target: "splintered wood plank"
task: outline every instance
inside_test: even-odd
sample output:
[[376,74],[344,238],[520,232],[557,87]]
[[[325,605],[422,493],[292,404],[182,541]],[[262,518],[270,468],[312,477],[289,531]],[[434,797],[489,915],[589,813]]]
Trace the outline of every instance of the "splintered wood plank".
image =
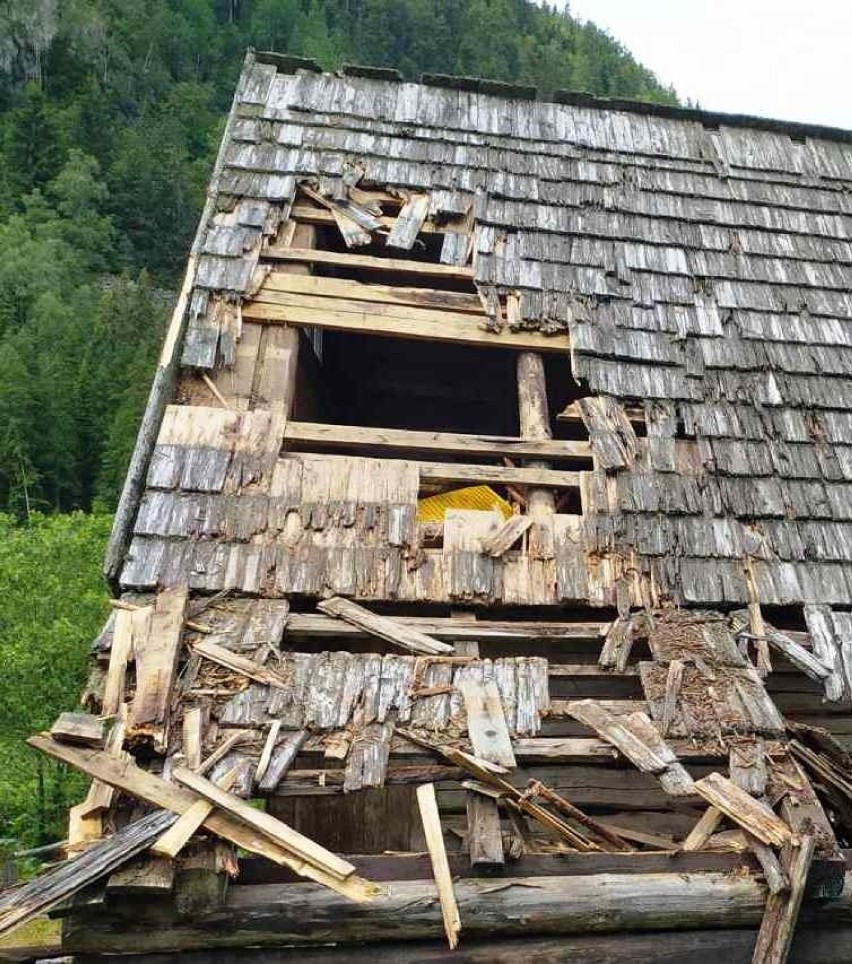
[[319,328],[417,340],[441,341],[458,344],[474,344],[520,350],[525,349],[566,354],[570,349],[569,336],[563,333],[546,335],[537,330],[519,331],[504,330],[492,331],[484,326],[485,315],[480,319],[470,314],[377,303],[351,302],[323,297],[293,295],[272,290],[262,290],[243,304],[242,313],[246,319],[302,327]]
[[281,719],[275,719],[270,726],[255,772],[254,779],[254,783],[260,783],[267,772],[278,738],[282,723]]
[[789,827],[764,803],[754,798],[719,773],[712,773],[694,783],[694,788],[704,799],[765,844],[779,847],[791,841],[792,835]]
[[263,252],[263,257],[272,260],[289,261],[309,264],[313,263],[328,264],[357,269],[426,276],[430,277],[459,279],[473,281],[473,268],[427,262],[362,255],[347,254],[315,249],[284,248],[271,244]]
[[451,877],[437,803],[434,784],[428,783],[417,787],[416,794],[428,850],[438,893],[447,940],[451,950],[458,946],[458,936],[462,926]]
[[814,654],[830,671],[823,684],[826,698],[835,703],[843,697],[845,684],[840,649],[835,638],[831,607],[820,605],[804,605],[803,611]]
[[274,792],[288,770],[292,765],[301,749],[307,741],[310,734],[306,728],[289,735],[275,750],[271,758],[268,768],[259,783],[259,790],[266,793]]
[[262,666],[253,660],[235,653],[230,650],[204,639],[199,639],[192,644],[193,652],[232,671],[262,684],[278,688],[287,689],[287,684],[277,673]]
[[[194,834],[200,830],[205,821],[213,811],[214,804],[204,799],[199,799],[181,815],[173,825],[155,841],[151,848],[152,852],[157,855],[174,859],[188,842]],[[240,768],[238,766],[233,768],[218,781],[218,785],[225,791],[230,790],[234,784]]]
[[355,872],[354,866],[265,812],[256,809],[205,778],[183,767],[176,767],[172,776],[178,783],[214,804],[216,808],[233,816],[241,822],[287,849],[303,860],[342,881]]
[[530,516],[520,515],[514,515],[494,532],[482,540],[481,547],[482,553],[495,558],[502,556],[529,528],[534,521]]
[[722,812],[710,805],[682,843],[682,849],[687,852],[694,852],[703,849],[716,831],[724,816]]
[[180,649],[181,635],[185,616],[188,594],[187,589],[168,589],[158,593],[151,613],[147,637],[137,638],[134,625],[134,642],[136,673],[136,691],[131,705],[127,729],[127,738],[152,738],[155,749],[162,753],[167,747],[169,715],[172,698],[172,690]]
[[386,640],[414,653],[431,655],[452,653],[454,649],[451,645],[437,641],[409,625],[404,624],[390,617],[383,617],[371,612],[353,601],[338,596],[318,602],[317,608],[325,614],[342,620],[368,633]]
[[386,240],[386,246],[408,250],[412,248],[423,226],[429,211],[430,198],[428,194],[412,195],[405,203],[398,215],[391,231]]
[[11,888],[0,895],[0,935],[45,912],[102,877],[109,874],[134,856],[144,851],[175,819],[174,814],[159,810],[131,824],[113,836],[91,847],[77,858],[57,865],[46,873],[19,887]]
[[464,312],[484,317],[482,305],[477,295],[436,289],[389,285],[317,276],[296,276],[272,270],[264,281],[263,289],[355,301],[426,308],[443,311]]
[[815,839],[810,836],[803,836],[798,845],[791,848],[787,869],[790,887],[788,892],[770,893],[766,905],[751,964],[785,964],[788,958],[805,889],[808,874],[815,852]]
[[771,647],[775,649],[787,658],[787,660],[811,678],[821,682],[826,680],[832,673],[832,669],[824,664],[814,655],[788,636],[770,627],[765,627],[766,637]]
[[127,667],[132,654],[133,642],[133,619],[131,611],[124,609],[116,609],[115,613],[112,643],[100,712],[105,716],[114,716],[124,700],[125,683]]
[[63,712],[54,723],[50,731],[52,738],[65,742],[86,746],[103,747],[105,734],[105,720],[87,713]]
[[507,768],[516,768],[516,762],[499,692],[496,683],[492,680],[484,682],[467,678],[459,686],[464,699],[469,736],[476,756]]
[[287,423],[284,434],[285,443],[319,444],[341,448],[365,446],[381,450],[386,449],[446,452],[456,452],[462,455],[519,458],[543,458],[553,460],[590,458],[590,450],[587,442],[574,440],[528,440],[522,438],[353,426],[291,421]]
[[754,797],[762,797],[766,791],[767,781],[767,771],[765,759],[765,745],[763,739],[758,736],[750,740],[745,740],[731,745],[729,759],[729,769],[730,777],[733,783]]

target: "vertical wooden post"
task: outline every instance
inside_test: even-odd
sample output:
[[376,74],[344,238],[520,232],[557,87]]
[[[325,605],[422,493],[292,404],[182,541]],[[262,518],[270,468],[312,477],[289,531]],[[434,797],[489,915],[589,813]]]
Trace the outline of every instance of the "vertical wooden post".
[[[541,353],[525,351],[518,354],[517,363],[517,372],[520,438],[532,440],[552,439],[547,396],[544,364]],[[528,491],[528,514],[535,519],[555,513],[555,499],[553,491],[545,488],[533,488]],[[532,460],[526,463],[529,467],[542,468],[550,468],[548,461]]]

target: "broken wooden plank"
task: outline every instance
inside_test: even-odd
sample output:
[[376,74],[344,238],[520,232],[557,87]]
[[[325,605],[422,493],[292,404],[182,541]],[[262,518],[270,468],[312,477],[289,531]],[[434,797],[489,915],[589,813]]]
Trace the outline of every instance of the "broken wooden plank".
[[289,421],[284,429],[284,443],[315,444],[346,449],[364,446],[380,451],[393,450],[431,451],[445,453],[457,453],[464,456],[488,456],[496,458],[541,458],[551,460],[590,459],[590,450],[587,442],[574,440],[529,440],[520,438],[440,432],[435,432]]
[[316,607],[322,612],[356,626],[360,629],[417,654],[434,655],[453,652],[453,647],[446,643],[439,642],[416,629],[398,622],[392,618],[375,614],[358,604],[342,597],[333,597],[319,602]]
[[496,683],[492,680],[484,682],[471,679],[466,679],[458,686],[463,696],[467,718],[468,732],[475,755],[480,758],[507,768],[516,768],[516,762],[499,692]]
[[413,247],[429,212],[430,198],[429,194],[421,194],[412,196],[404,203],[386,240],[386,246],[409,250]]
[[183,742],[182,747],[185,765],[193,770],[198,770],[202,762],[202,738],[203,710],[200,706],[185,707],[184,713],[182,731]]
[[265,775],[269,766],[278,738],[282,724],[281,719],[275,719],[271,724],[255,771],[254,780],[255,783],[260,783]]
[[108,666],[101,705],[101,713],[105,716],[112,716],[118,713],[119,707],[124,700],[126,674],[128,663],[131,657],[133,648],[133,621],[131,611],[124,609],[116,609],[113,634]]
[[256,735],[250,730],[235,730],[227,735],[208,757],[204,759],[197,768],[197,772],[202,775],[208,772],[238,745],[244,742],[254,741]]
[[815,655],[804,648],[788,636],[767,625],[765,629],[768,644],[787,658],[787,660],[811,678],[817,681],[824,681],[831,675],[832,669],[821,662]]
[[662,714],[660,721],[661,727],[661,736],[666,736],[675,716],[677,702],[683,679],[684,664],[680,659],[674,659],[669,664],[668,668]]
[[50,733],[53,738],[65,742],[80,745],[100,748],[104,745],[105,731],[105,720],[87,713],[69,712],[62,712],[51,728]]
[[[142,800],[181,814],[190,808],[198,799],[196,794],[164,780],[130,762],[117,760],[105,752],[62,744],[43,735],[29,737],[28,744],[55,758]],[[357,902],[371,900],[379,892],[375,885],[353,874],[344,880],[306,861],[264,834],[260,834],[232,815],[216,810],[204,821],[204,827],[209,831],[247,850],[286,866],[298,874],[323,885]]]
[[355,872],[355,867],[270,815],[251,806],[205,778],[183,767],[176,767],[172,775],[177,782],[215,805],[217,809],[229,814],[294,854],[311,865],[340,880],[344,880]]
[[769,894],[751,964],[785,964],[788,957],[805,889],[808,872],[815,853],[815,839],[806,835],[801,838],[799,843],[791,848],[787,869],[790,885],[788,893]]
[[266,793],[273,793],[295,760],[299,752],[309,737],[309,732],[306,728],[289,735],[275,750],[265,774],[259,782],[259,790]]
[[564,797],[538,780],[531,780],[525,793],[539,797],[568,817],[574,820],[597,835],[619,851],[624,852],[631,852],[635,850],[627,841],[621,831],[615,831],[604,823],[595,819],[575,806]]
[[507,520],[494,532],[483,539],[481,543],[481,550],[483,554],[496,558],[500,557],[511,548],[514,543],[527,531],[534,521],[531,516],[517,514],[512,516]]
[[348,254],[316,249],[305,249],[281,247],[271,243],[262,253],[262,257],[273,260],[290,261],[309,264],[314,263],[327,264],[356,269],[427,276],[435,278],[473,280],[473,270],[469,267],[373,256]]
[[400,305],[452,312],[464,312],[485,318],[478,295],[433,288],[369,283],[353,280],[311,275],[297,276],[277,270],[273,270],[264,278],[263,289],[345,300],[349,302],[370,302],[392,305]]
[[609,669],[613,668],[620,672],[625,671],[633,643],[633,620],[629,616],[616,618],[609,627],[599,658],[599,666]]
[[93,845],[80,856],[56,866],[42,875],[20,886],[3,892],[0,896],[0,935],[44,912],[121,866],[130,859],[145,850],[176,818],[174,814],[163,810],[158,810],[129,825],[111,837]]
[[199,639],[192,644],[193,652],[234,672],[262,684],[278,688],[287,689],[287,684],[277,673],[262,666],[253,660],[237,654],[226,648],[205,639]]
[[765,759],[765,744],[762,738],[758,737],[748,741],[744,740],[731,744],[729,759],[729,772],[732,782],[752,796],[762,797],[766,791],[767,777],[767,771]]
[[682,850],[689,852],[695,852],[703,849],[716,831],[724,816],[722,812],[710,805],[682,843]]
[[187,589],[165,589],[157,594],[145,635],[137,636],[136,629],[138,624],[134,613],[134,643],[136,675],[136,689],[129,716],[126,735],[128,740],[143,738],[152,740],[155,750],[163,753],[168,745],[169,716],[172,699],[172,687],[177,667],[182,632],[188,597]]
[[694,783],[694,788],[704,799],[765,844],[779,847],[791,841],[792,835],[789,827],[764,803],[754,798],[719,773],[714,772]]
[[[205,799],[196,801],[190,808],[180,815],[176,822],[155,841],[151,848],[152,853],[160,856],[174,859],[188,842],[193,835],[200,830],[205,821],[213,811],[215,805]],[[218,785],[225,791],[231,790],[239,771],[239,767],[234,767],[218,781]]]
[[416,792],[427,848],[429,853],[441,908],[446,936],[451,950],[458,946],[458,936],[462,926],[453,887],[443,836],[434,785],[429,782],[418,787]]

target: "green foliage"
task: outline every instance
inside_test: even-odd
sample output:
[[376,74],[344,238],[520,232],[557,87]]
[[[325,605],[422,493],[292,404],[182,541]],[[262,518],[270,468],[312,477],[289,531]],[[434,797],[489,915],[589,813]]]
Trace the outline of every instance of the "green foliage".
[[76,707],[86,675],[88,647],[102,625],[108,611],[106,590],[98,571],[112,520],[109,515],[77,513],[51,516],[33,515],[28,524],[18,524],[9,516],[0,515],[0,662],[4,668],[0,678],[0,837],[13,836],[35,844],[63,838],[66,808],[82,795],[83,782],[73,774],[33,753],[22,743],[27,735],[49,727],[60,711]]

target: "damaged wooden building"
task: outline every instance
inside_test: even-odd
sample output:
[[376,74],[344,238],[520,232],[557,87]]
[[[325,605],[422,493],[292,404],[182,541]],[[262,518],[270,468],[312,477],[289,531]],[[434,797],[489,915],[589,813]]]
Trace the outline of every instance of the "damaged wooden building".
[[393,71],[351,67],[332,75],[284,56],[248,54],[119,507],[106,565],[115,605],[96,647],[84,714],[65,715],[31,744],[92,777],[91,791],[71,813],[68,861],[0,901],[0,930],[48,907],[63,920],[63,950],[77,961],[199,962],[516,960],[848,962],[852,908],[846,862],[852,838],[852,137],[840,131],[591,98],[437,75],[405,83]]

